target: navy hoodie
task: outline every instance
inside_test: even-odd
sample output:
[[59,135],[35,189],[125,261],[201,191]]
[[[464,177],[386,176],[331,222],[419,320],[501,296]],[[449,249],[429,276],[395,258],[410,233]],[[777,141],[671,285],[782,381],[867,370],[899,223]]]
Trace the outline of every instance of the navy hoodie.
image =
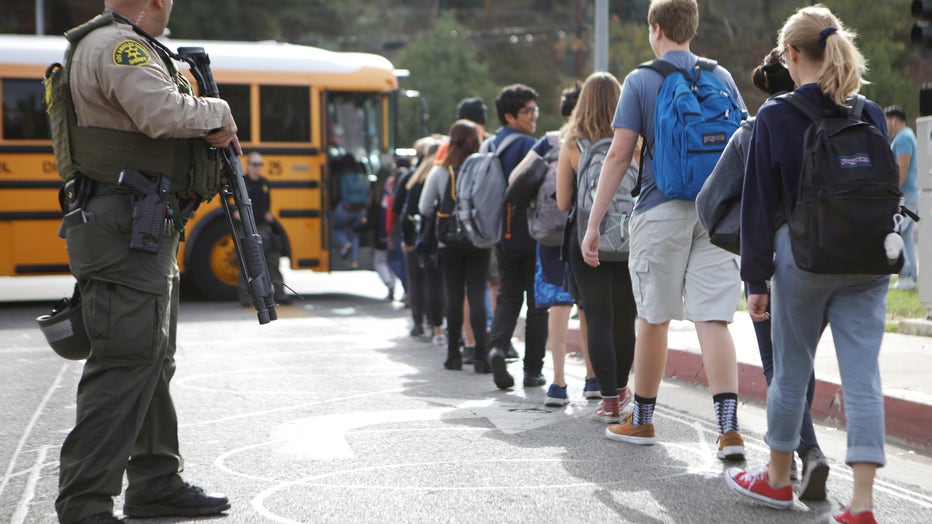
[[[786,222],[786,202],[796,203],[802,164],[804,133],[811,123],[808,117],[784,102],[770,100],[761,107],[757,115],[748,155],[741,207],[741,278],[748,283],[748,293],[753,294],[767,293],[766,283],[774,274],[774,239],[776,231]],[[837,107],[833,100],[822,92],[818,84],[812,83],[798,87],[795,91],[827,110]],[[882,108],[867,100],[861,119],[872,124],[886,136],[888,132]]]

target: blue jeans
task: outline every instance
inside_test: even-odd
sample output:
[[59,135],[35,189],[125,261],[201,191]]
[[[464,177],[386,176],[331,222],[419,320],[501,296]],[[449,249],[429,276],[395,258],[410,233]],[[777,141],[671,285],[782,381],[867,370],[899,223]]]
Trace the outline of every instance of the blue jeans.
[[[914,221],[908,217],[904,216],[900,232],[904,242],[904,264],[899,274],[900,279],[908,277],[915,279],[917,278],[918,269],[915,244],[913,237]],[[904,205],[911,211],[918,213],[918,193],[904,193]]]
[[394,274],[401,282],[404,292],[408,293],[408,279],[404,252],[402,246],[402,236],[400,232],[400,227],[393,228],[392,237],[394,248],[388,250],[388,264]]
[[354,262],[358,260],[359,242],[359,234],[353,229],[362,223],[362,219],[365,214],[365,210],[354,211],[346,209],[343,205],[337,205],[334,211],[333,216],[332,229],[334,237],[341,247],[349,243],[351,246],[349,260]]
[[[762,369],[768,388],[772,382],[773,376],[773,345],[771,335],[771,320],[765,320],[753,323],[762,364]],[[806,395],[806,400],[800,434],[800,443],[796,450],[801,458],[804,452],[810,448],[819,445],[815,432],[810,410],[813,399],[816,382],[814,373],[811,373],[809,380]],[[767,312],[771,311],[768,303]]]
[[841,378],[847,429],[847,464],[862,462],[884,465],[884,409],[878,358],[885,325],[886,294],[889,283],[889,275],[835,275],[810,273],[797,268],[790,246],[788,228],[784,226],[777,231],[775,238],[775,271],[771,295],[774,373],[767,399],[768,429],[764,439],[772,449],[783,452],[792,452],[798,447],[808,384],[813,368],[814,355],[824,319],[831,325]]

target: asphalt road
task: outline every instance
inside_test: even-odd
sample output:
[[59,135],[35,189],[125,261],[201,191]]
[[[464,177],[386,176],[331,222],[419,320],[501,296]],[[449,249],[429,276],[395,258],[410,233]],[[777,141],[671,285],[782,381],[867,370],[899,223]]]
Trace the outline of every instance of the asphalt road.
[[[670,383],[663,387],[656,416],[658,444],[652,447],[632,446],[603,438],[605,424],[589,417],[597,403],[581,398],[584,369],[580,358],[570,357],[567,368],[572,404],[562,409],[544,408],[545,388],[497,390],[488,375],[443,370],[444,350],[409,336],[408,310],[382,300],[384,289],[371,272],[338,275],[286,274],[286,279],[305,299],[279,309],[279,320],[261,327],[250,310],[228,303],[184,301],[179,329],[178,370],[173,385],[187,480],[230,496],[233,508],[216,522],[608,522],[667,523],[716,522],[827,522],[830,513],[847,502],[852,488],[850,470],[842,463],[846,439],[843,429],[821,427],[819,434],[831,464],[828,502],[800,503],[784,513],[746,502],[725,488],[722,462],[717,459],[711,399],[706,391]],[[62,440],[73,423],[75,390],[82,364],[61,360],[47,347],[32,319],[48,309],[49,300],[68,289],[66,281],[25,283],[0,279],[0,326],[0,522],[53,523],[58,454]],[[888,466],[879,472],[875,496],[876,513],[880,522],[932,522],[932,458],[890,445]],[[767,462],[764,412],[758,405],[742,404],[739,415],[753,467]],[[520,363],[512,363],[512,373],[520,377]]]

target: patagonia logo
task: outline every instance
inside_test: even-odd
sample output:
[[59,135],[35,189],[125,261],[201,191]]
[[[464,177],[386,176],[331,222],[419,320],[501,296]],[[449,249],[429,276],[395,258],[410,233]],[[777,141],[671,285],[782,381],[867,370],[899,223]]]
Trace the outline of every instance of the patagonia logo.
[[719,145],[724,146],[727,142],[727,138],[726,133],[722,132],[718,132],[716,133],[702,134],[702,142],[704,146],[714,146]]
[[150,63],[150,56],[148,52],[139,42],[132,40],[125,40],[116,47],[113,54],[113,62],[115,65],[136,66],[143,66]]
[[872,162],[870,156],[865,153],[857,153],[857,154],[838,157],[840,169],[841,168],[845,169],[856,168],[872,167]]

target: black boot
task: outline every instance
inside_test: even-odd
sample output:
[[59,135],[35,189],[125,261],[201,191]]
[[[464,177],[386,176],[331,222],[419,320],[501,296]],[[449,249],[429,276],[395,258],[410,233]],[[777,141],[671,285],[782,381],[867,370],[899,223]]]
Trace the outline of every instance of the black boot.
[[484,374],[488,374],[492,372],[492,369],[487,359],[487,348],[476,346],[473,360],[473,364],[475,373]]

